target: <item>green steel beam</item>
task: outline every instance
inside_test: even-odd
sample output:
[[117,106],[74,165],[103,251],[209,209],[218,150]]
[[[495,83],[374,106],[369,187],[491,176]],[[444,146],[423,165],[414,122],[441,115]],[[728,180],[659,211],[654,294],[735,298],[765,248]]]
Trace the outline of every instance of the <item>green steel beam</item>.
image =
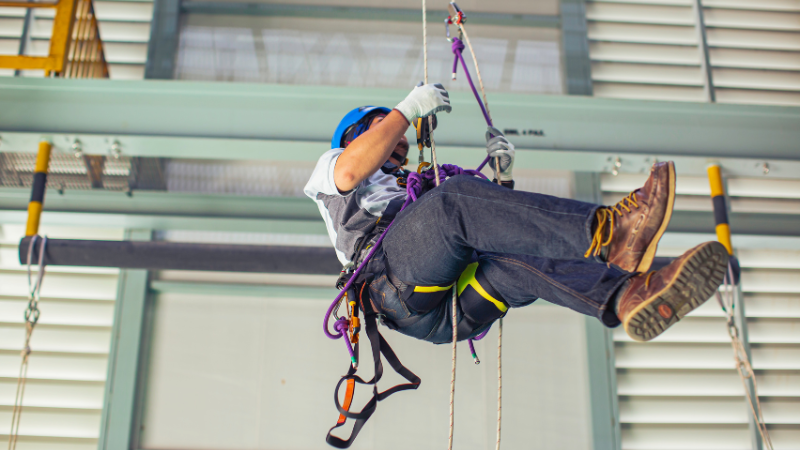
[[[131,447],[140,358],[141,353],[142,331],[147,291],[148,273],[143,270],[120,270],[109,358],[100,435],[98,450],[126,449]],[[151,240],[153,230],[126,230],[125,239],[134,240]]]
[[[157,230],[221,231],[226,232],[315,235],[328,236],[323,221],[295,220],[248,219],[235,217],[211,217],[134,214],[108,214],[100,212],[91,213],[48,211],[42,214],[42,224],[53,226],[72,226],[83,227],[88,223],[96,226],[114,228],[150,228]],[[5,210],[0,210],[0,223],[19,224],[26,224],[27,212],[20,210],[13,211]]]
[[[320,220],[319,210],[313,202],[306,198],[241,196],[148,191],[134,191],[133,195],[129,196],[122,192],[104,191],[64,191],[63,195],[49,189],[46,197],[47,211],[148,215],[217,217],[301,221]],[[0,209],[15,210],[25,209],[30,195],[30,189],[12,188],[0,188]]]
[[[344,112],[363,104],[394,105],[408,94],[406,89],[391,89],[235,83],[210,83],[145,80],[137,81],[0,78],[0,138],[6,132],[57,133],[222,138],[315,142],[326,149],[331,134]],[[512,138],[519,149],[584,151],[616,154],[704,156],[714,158],[759,158],[767,160],[800,160],[800,108],[794,107],[692,103],[604,99],[581,96],[555,96],[512,93],[490,93],[494,121],[500,128],[517,130],[520,134]],[[485,125],[471,92],[452,92],[453,113],[441,115],[436,144],[454,147],[483,147]],[[216,148],[220,159],[226,159],[236,153],[236,148]]]
[[[770,236],[800,236],[800,214],[748,213],[729,213],[732,232],[736,234]],[[715,222],[712,213],[703,211],[691,211],[680,210],[674,211],[667,232],[702,233],[714,230]]]
[[[199,0],[183,0],[180,6],[182,13],[193,14],[293,17],[331,19],[382,21],[421,22],[421,10],[417,8],[387,8],[360,6],[339,6],[296,4],[279,4],[259,2],[211,1]],[[469,24],[523,27],[536,27],[557,28],[559,24],[559,16],[546,15],[512,14],[481,12],[467,12]],[[433,22],[440,24],[450,14],[445,10],[428,9],[427,13]]]
[[[50,139],[56,152],[72,152],[71,147],[76,140],[80,141],[83,154],[109,155],[113,146],[122,150],[125,155],[143,157],[164,157],[198,159],[218,159],[233,160],[314,163],[328,146],[329,142],[298,140],[176,137],[15,132],[0,133],[0,152],[35,152],[41,139]],[[696,156],[679,156],[664,154],[630,153],[534,149],[518,148],[515,167],[521,169],[564,170],[611,173],[617,164],[619,173],[646,173],[655,160],[674,160],[679,174],[684,175],[706,176],[705,168],[709,162],[716,162],[725,167],[726,175],[737,177],[763,177],[765,160],[752,158],[712,158]],[[474,167],[485,155],[485,147],[479,146],[441,145],[437,140],[437,154],[441,160],[465,167]],[[800,178],[800,161],[769,160],[769,176],[773,178]],[[525,136],[512,136],[512,140],[516,142]]]
[[[586,316],[585,321],[586,344],[588,363],[588,375],[590,396],[593,450],[621,450],[621,430],[620,426],[614,348],[614,344],[611,330],[604,326],[597,318]],[[585,172],[577,172],[575,176],[575,185],[576,199],[597,204],[602,203],[599,173]]]
[[157,293],[175,293],[197,295],[215,295],[272,298],[297,298],[331,300],[339,293],[335,288],[326,287],[260,285],[230,284],[166,281],[152,281],[150,285],[151,291]]
[[[46,209],[41,220],[47,220],[52,215],[64,224],[74,221],[84,225],[91,216],[110,226],[146,226],[157,229],[249,231],[253,232],[324,235],[326,231],[315,204],[305,197],[260,197],[148,191],[135,191],[131,197],[121,192],[97,191],[66,191],[62,194],[49,190],[46,199]],[[800,236],[797,214],[768,214],[735,212],[730,214],[732,233],[784,236]],[[674,211],[668,231],[693,233],[706,232],[714,227],[713,214],[709,211]],[[18,188],[0,188],[0,220],[23,220],[29,197],[29,190]]]

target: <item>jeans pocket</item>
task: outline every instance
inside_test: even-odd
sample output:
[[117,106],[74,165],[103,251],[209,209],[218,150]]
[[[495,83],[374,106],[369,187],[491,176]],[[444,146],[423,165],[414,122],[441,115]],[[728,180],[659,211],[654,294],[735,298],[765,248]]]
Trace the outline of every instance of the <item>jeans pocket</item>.
[[383,275],[373,280],[370,284],[370,297],[382,311],[379,311],[391,319],[406,319],[412,315],[401,299],[397,290],[388,279],[385,273]]

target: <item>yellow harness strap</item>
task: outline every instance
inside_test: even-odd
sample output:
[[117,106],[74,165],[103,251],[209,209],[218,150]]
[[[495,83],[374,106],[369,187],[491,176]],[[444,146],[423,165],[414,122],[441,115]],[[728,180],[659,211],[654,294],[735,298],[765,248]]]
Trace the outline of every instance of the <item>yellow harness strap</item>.
[[414,286],[414,292],[427,293],[431,293],[444,291],[452,288],[453,284],[447,286]]
[[468,286],[472,286],[474,290],[486,300],[492,302],[501,312],[505,313],[508,308],[503,302],[496,299],[485,290],[476,279],[476,271],[478,267],[478,263],[476,262],[468,265],[466,270],[461,275],[458,280],[458,295],[460,296],[467,287]]

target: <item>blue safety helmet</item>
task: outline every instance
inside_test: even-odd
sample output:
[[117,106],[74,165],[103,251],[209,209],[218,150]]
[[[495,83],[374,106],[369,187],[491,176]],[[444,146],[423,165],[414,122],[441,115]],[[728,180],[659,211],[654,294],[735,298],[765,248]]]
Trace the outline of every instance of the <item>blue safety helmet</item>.
[[331,148],[341,148],[345,146],[344,139],[352,129],[351,141],[369,129],[369,121],[365,119],[378,114],[390,114],[391,108],[371,106],[363,106],[354,109],[347,113],[340,122],[336,129],[331,142]]

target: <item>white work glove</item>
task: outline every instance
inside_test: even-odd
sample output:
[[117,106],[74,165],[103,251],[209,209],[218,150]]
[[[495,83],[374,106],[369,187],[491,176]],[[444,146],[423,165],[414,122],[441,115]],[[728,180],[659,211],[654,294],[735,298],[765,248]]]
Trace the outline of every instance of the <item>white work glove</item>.
[[[486,133],[487,147],[487,152],[491,158],[489,164],[495,174],[495,179],[502,181],[512,181],[512,171],[515,155],[515,148],[500,131],[493,127],[489,127]],[[497,156],[500,160],[500,166],[499,175],[495,164]]]
[[426,85],[419,85],[401,102],[394,108],[404,115],[407,120],[412,123],[418,118],[423,118],[440,111],[450,112],[452,108],[450,105],[449,95],[441,84],[428,84]]

